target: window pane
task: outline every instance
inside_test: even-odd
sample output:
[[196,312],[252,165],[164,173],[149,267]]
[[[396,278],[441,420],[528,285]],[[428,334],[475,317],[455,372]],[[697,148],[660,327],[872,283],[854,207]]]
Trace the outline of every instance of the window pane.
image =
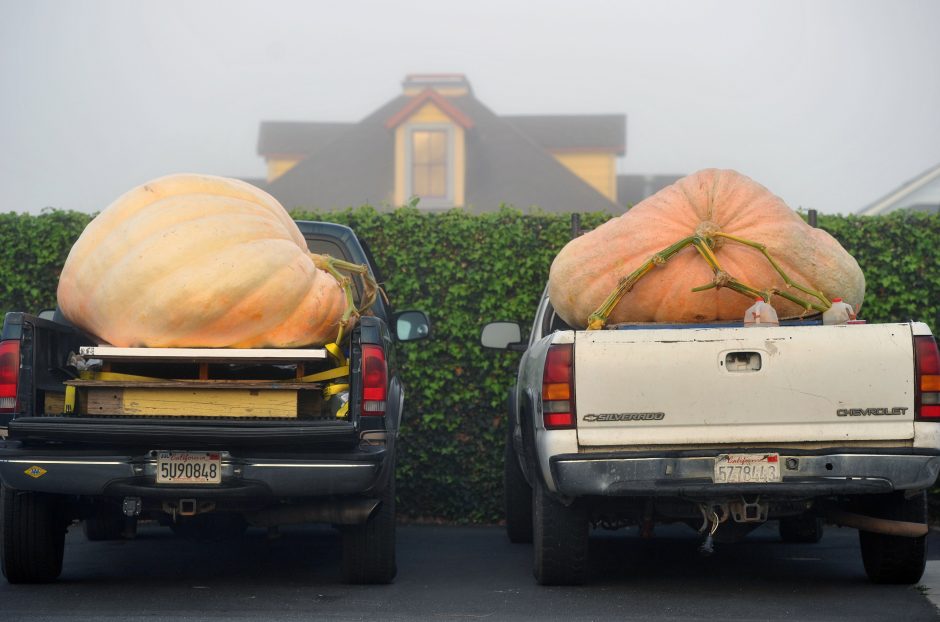
[[413,186],[412,193],[420,196],[428,196],[430,188],[428,181],[428,169],[425,165],[415,166],[413,173]]
[[429,176],[429,196],[445,198],[447,195],[447,189],[446,185],[447,177],[447,172],[445,166],[441,165],[434,165],[430,167]]
[[411,175],[411,193],[424,198],[448,198],[448,133],[444,130],[416,130],[411,133],[412,142],[411,149],[412,160]]
[[412,155],[414,164],[427,164],[430,160],[429,142],[431,133],[426,131],[415,131],[412,136],[413,153]]
[[436,132],[431,132],[429,150],[430,158],[430,162],[434,164],[442,164],[446,163],[446,134],[442,131],[434,131]]

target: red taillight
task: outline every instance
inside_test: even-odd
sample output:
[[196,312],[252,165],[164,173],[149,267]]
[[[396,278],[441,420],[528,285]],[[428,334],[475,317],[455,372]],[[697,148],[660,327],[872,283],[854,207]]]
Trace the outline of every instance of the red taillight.
[[16,409],[17,386],[20,361],[20,344],[18,340],[7,340],[0,343],[0,413],[13,413]]
[[384,416],[386,408],[387,387],[388,375],[387,364],[384,352],[380,346],[365,344],[362,348],[362,414],[368,416]]
[[917,378],[915,412],[918,419],[940,420],[940,352],[933,337],[927,336],[916,336],[915,341],[915,355]]
[[542,404],[544,425],[546,429],[559,429],[572,428],[576,427],[575,408],[575,400],[573,385],[572,344],[557,344],[549,347],[544,366],[542,390]]

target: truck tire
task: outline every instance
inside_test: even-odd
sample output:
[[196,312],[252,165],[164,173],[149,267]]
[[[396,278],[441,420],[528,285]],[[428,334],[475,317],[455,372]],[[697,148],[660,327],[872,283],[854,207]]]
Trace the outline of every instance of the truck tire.
[[822,538],[824,531],[824,522],[822,518],[809,514],[798,516],[779,519],[779,531],[782,541],[788,543],[805,543],[809,544],[818,543]]
[[2,571],[9,583],[40,583],[53,581],[61,575],[64,547],[64,541],[67,524],[64,518],[61,500],[55,496],[32,492],[18,492],[5,487],[0,491],[2,508]]
[[[925,568],[927,548],[926,536],[915,538],[893,536],[863,531],[859,531],[861,554],[866,573],[872,582],[884,584],[913,584],[920,580]],[[876,503],[867,506],[867,512],[875,517],[920,523],[927,523],[927,503],[926,490],[909,499],[905,498],[902,491],[888,495],[880,495]]]
[[396,558],[396,517],[394,475],[393,470],[389,484],[379,498],[381,503],[366,523],[359,525],[348,525],[341,527],[342,553],[342,577],[344,582],[352,584],[390,584],[397,573]]
[[504,461],[504,488],[506,529],[509,540],[513,543],[531,543],[533,539],[532,489],[527,482],[521,469],[510,438],[506,442]]
[[568,507],[550,496],[541,482],[537,482],[533,490],[533,516],[534,576],[540,585],[579,585],[585,582],[588,564],[588,525],[587,514],[583,507],[576,502]]

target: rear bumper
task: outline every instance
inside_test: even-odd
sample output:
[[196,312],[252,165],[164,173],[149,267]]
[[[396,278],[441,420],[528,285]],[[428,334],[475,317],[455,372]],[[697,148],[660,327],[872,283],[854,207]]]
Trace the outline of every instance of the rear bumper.
[[354,447],[358,441],[358,434],[354,425],[347,421],[327,421],[305,422],[295,420],[242,422],[202,420],[198,422],[186,421],[135,419],[119,419],[61,416],[57,417],[18,417],[10,422],[8,427],[9,437],[13,440],[44,443],[84,443],[93,446],[151,446],[156,443],[166,446],[194,445],[218,448],[245,447],[249,448],[299,446],[307,447],[316,446]]
[[288,454],[236,452],[222,451],[222,483],[217,485],[156,485],[156,452],[136,453],[113,451],[104,452],[88,450],[56,451],[24,448],[15,442],[0,443],[0,477],[4,485],[14,489],[73,495],[106,496],[133,496],[170,499],[183,497],[214,498],[247,498],[308,497],[355,494],[370,491],[381,485],[388,451],[383,448],[371,448],[354,452],[310,454]]
[[650,496],[694,498],[761,494],[784,498],[806,498],[831,495],[884,493],[899,490],[925,489],[934,484],[940,471],[940,455],[869,453],[815,453],[767,450],[747,450],[751,453],[779,452],[783,481],[776,483],[714,483],[715,455],[696,455],[644,456],[608,454],[595,456],[581,454],[559,455],[549,460],[557,492],[566,497],[595,496]]

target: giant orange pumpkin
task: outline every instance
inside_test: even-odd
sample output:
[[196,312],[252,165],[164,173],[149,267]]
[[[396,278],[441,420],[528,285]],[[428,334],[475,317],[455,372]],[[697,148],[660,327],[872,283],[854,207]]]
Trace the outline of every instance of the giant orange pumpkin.
[[[762,292],[775,287],[808,301],[829,304],[789,287],[759,249],[714,235],[717,231],[765,246],[767,252],[792,281],[821,293],[823,298],[841,297],[852,306],[862,305],[865,287],[864,277],[855,259],[827,232],[808,226],[800,216],[764,187],[736,171],[707,169],[688,176],[634,206],[632,210],[569,242],[558,254],[551,265],[548,294],[558,315],[572,326],[585,327],[591,315],[626,276],[672,244],[698,234],[709,240],[723,272]],[[689,245],[666,261],[654,266],[615,306],[607,322],[696,322],[741,319],[753,300],[725,287],[693,292],[694,288],[714,282],[715,273],[697,250]],[[803,315],[806,309],[777,295],[770,298],[780,318]]]
[[344,293],[336,279],[317,267],[297,226],[276,199],[251,185],[237,180],[196,174],[178,174],[157,179],[127,192],[92,220],[72,248],[61,273],[57,294],[61,310],[72,323],[113,345],[159,347],[291,347],[326,343],[336,338],[341,317],[347,308]]

